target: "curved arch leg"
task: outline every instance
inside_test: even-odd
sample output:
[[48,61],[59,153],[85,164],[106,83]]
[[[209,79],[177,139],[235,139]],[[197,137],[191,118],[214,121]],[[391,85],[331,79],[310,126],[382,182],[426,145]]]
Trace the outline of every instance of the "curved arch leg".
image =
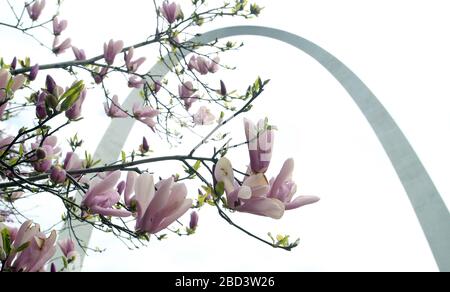
[[[427,239],[435,259],[441,271],[450,271],[450,214],[438,191],[414,150],[396,123],[384,107],[370,90],[351,70],[335,57],[317,45],[303,38],[285,31],[271,28],[255,26],[236,26],[213,30],[193,39],[193,41],[210,42],[216,39],[243,35],[262,36],[278,40],[291,45],[306,53],[316,60],[332,74],[348,92],[363,114],[373,129],[395,169],[402,184],[408,196]],[[121,150],[134,123],[133,119],[125,121],[112,121],[96,151],[96,157],[102,157],[104,162],[115,161],[120,155]],[[154,75],[165,76],[170,70],[160,63],[155,65],[150,72]],[[79,232],[84,242],[88,243],[93,229],[86,224]],[[138,91],[134,90],[129,96],[123,105],[128,108],[139,99]],[[177,64],[176,58],[168,54],[165,59],[168,64],[172,63]],[[81,264],[84,259],[82,252]]]

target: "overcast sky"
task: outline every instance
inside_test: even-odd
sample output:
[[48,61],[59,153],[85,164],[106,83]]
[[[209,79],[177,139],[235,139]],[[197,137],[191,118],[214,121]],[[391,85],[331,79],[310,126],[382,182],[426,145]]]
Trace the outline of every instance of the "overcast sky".
[[[322,199],[318,204],[287,212],[284,218],[278,221],[246,214],[232,214],[233,218],[247,228],[263,236],[268,232],[288,234],[302,239],[300,247],[290,253],[269,248],[245,236],[222,221],[213,210],[203,209],[200,214],[200,226],[196,235],[188,238],[172,238],[162,242],[151,242],[147,248],[130,251],[120,243],[111,244],[110,236],[95,233],[92,242],[93,246],[108,247],[104,254],[87,257],[84,271],[113,270],[154,271],[380,271],[436,271],[437,267],[406,195],[386,155],[368,124],[344,89],[322,67],[309,57],[286,45],[270,40],[253,37],[238,37],[246,43],[241,51],[223,56],[223,63],[239,66],[237,71],[219,73],[231,88],[242,89],[258,75],[272,81],[257,105],[248,117],[255,119],[266,116],[280,129],[277,133],[274,156],[269,175],[276,175],[285,159],[291,157],[296,159],[295,177],[299,194],[316,195]],[[243,21],[235,19],[222,20],[217,26],[248,24],[276,27],[295,33],[312,41],[335,55],[363,80],[390,112],[415,149],[447,204],[450,200],[450,181],[448,177],[450,161],[450,91],[448,79],[450,64],[448,1],[426,0],[371,1],[351,0],[278,1],[260,0],[265,9],[258,20]],[[66,0],[60,17],[69,20],[68,33],[77,46],[84,48],[92,55],[101,53],[102,43],[110,38],[123,39],[129,46],[155,31],[151,0],[105,1]],[[2,45],[0,54],[8,58],[16,54],[28,54],[33,43],[1,29]],[[93,151],[107,125],[108,119],[96,121],[96,128],[90,127],[88,118],[78,128],[88,138],[86,146]],[[95,117],[102,111],[102,97],[89,95],[85,115]],[[135,146],[144,134],[151,136],[146,128],[138,126],[134,129],[128,145]],[[230,153],[230,158],[241,168],[245,166],[247,154],[242,151]],[[229,126],[237,140],[244,138],[240,120]],[[45,57],[45,51],[38,48],[31,52],[44,63],[55,60]],[[152,146],[160,153],[183,150],[167,150],[155,139]],[[154,171],[168,176],[171,170],[159,165]],[[116,93],[125,98],[129,90],[117,87]],[[157,57],[149,55],[150,63]],[[71,53],[61,58],[72,58]],[[0,16],[8,12],[1,9]]]

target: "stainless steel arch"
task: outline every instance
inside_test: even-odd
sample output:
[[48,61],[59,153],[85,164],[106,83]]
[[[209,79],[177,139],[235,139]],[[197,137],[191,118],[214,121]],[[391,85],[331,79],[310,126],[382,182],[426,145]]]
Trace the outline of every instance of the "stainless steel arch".
[[[254,26],[234,26],[211,31],[193,39],[193,41],[208,42],[218,39],[243,35],[262,36],[278,40],[291,45],[306,53],[316,60],[332,74],[348,92],[363,114],[373,129],[396,171],[412,205],[438,265],[441,271],[450,271],[450,214],[445,204],[420,160],[403,133],[388,112],[366,85],[346,66],[334,56],[315,44],[303,38],[288,32],[273,28]],[[110,125],[99,145],[96,152],[96,157],[102,157],[103,161],[115,161],[120,154],[122,148],[134,123],[134,120],[120,121],[113,120]],[[164,76],[170,71],[160,62],[154,66],[150,72],[155,75]],[[139,99],[138,91],[133,91],[123,105],[128,108]],[[78,230],[85,242],[89,241],[92,230],[87,224],[82,230]],[[171,59],[176,65],[176,59],[169,55],[165,57],[168,64]]]

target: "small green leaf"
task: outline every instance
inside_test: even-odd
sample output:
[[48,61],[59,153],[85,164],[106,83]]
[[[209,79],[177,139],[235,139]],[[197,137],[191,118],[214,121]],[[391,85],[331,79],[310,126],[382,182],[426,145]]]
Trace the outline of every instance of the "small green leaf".
[[123,151],[121,151],[121,158],[123,163],[127,162],[126,161],[126,153]]
[[19,149],[19,156],[22,157],[23,157],[24,153],[24,148],[23,144],[20,144]]
[[69,109],[78,99],[80,95],[84,88],[84,84],[82,80],[76,83],[70,88],[60,97],[59,101],[62,101],[61,107],[61,111],[65,111]]
[[3,245],[3,249],[7,256],[8,255],[9,255],[11,251],[11,240],[9,230],[6,228],[4,228],[1,232],[2,239]]
[[201,161],[199,160],[198,160],[193,167],[195,171],[198,171],[200,169],[201,165]]
[[24,251],[30,244],[30,242],[27,242],[23,244],[16,249],[15,252],[19,253],[20,252]]
[[225,187],[224,182],[220,182],[216,184],[215,188],[216,196],[219,197],[223,196],[223,195],[225,191]]
[[67,269],[68,265],[67,259],[64,257],[62,257],[62,258],[64,269]]
[[11,92],[12,87],[14,83],[14,79],[12,78],[10,78],[7,84],[6,88],[5,88],[7,93],[10,92]]

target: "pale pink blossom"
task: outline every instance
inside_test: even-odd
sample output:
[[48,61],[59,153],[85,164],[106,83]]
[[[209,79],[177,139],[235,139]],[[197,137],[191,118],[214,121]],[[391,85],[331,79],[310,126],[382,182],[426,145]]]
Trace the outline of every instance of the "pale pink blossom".
[[55,17],[53,20],[53,33],[55,36],[59,36],[67,27],[68,23],[67,20],[59,20],[58,17]]
[[42,12],[45,7],[46,1],[44,0],[37,0],[31,5],[27,5],[26,8],[29,16],[33,21],[37,21],[40,16]]
[[144,57],[139,58],[135,60],[133,60],[134,54],[134,48],[132,47],[126,52],[125,53],[125,57],[124,57],[126,68],[127,66],[128,71],[133,73],[137,71],[140,66],[145,62],[146,58]]
[[297,189],[295,184],[292,180],[293,164],[293,159],[287,159],[279,175],[269,183],[263,173],[251,174],[245,178],[241,186],[235,179],[233,168],[231,163],[227,158],[223,157],[218,162],[215,167],[214,175],[218,183],[223,183],[227,197],[228,207],[237,211],[242,212],[279,219],[284,215],[285,210],[291,210],[303,206],[317,202],[320,198],[313,196],[300,196],[292,200]]
[[160,114],[160,111],[154,109],[150,106],[142,106],[138,103],[135,103],[133,107],[133,112],[134,118],[150,127],[153,131],[156,124],[156,123],[154,119],[156,117]]
[[84,50],[82,49],[80,49],[74,46],[72,46],[72,50],[77,61],[82,61],[86,60],[86,54]]
[[206,106],[201,106],[196,114],[194,114],[193,119],[195,124],[198,125],[210,125],[214,123],[216,119],[216,118],[210,111]]
[[115,59],[118,54],[122,51],[124,46],[124,42],[120,40],[119,41],[115,41],[111,39],[108,44],[106,42],[104,45],[104,56],[105,62],[109,65],[113,65]]
[[97,214],[105,216],[124,217],[128,217],[132,215],[129,211],[115,208],[114,207],[120,200],[120,196],[117,191],[116,186],[119,180],[121,175],[120,171],[116,171],[107,175],[103,178],[97,177],[92,180],[90,184],[89,189],[85,195],[81,203],[82,207],[86,208],[90,214]]
[[38,224],[35,224],[31,221],[25,221],[14,236],[14,239],[11,245],[16,249],[27,244],[29,245],[21,252],[12,251],[5,262],[6,269],[17,272],[35,272],[42,271],[47,263],[54,255],[56,251],[56,245],[55,245],[57,236],[56,231],[52,231],[48,237],[43,233],[42,233]]
[[137,207],[136,230],[138,232],[153,234],[157,233],[168,227],[190,209],[192,205],[192,199],[186,199],[187,193],[187,189],[185,185],[180,183],[174,183],[173,177],[162,181],[157,184],[157,191],[155,188],[153,176],[149,174],[141,174],[136,182],[135,191],[136,193],[135,198]]
[[182,19],[183,17],[183,13],[180,6],[174,2],[170,3],[167,1],[165,1],[160,9],[161,13],[166,20],[171,24],[175,22],[178,19]]
[[114,95],[111,101],[109,107],[107,102],[104,105],[105,111],[107,115],[108,116],[112,118],[124,118],[128,117],[128,114],[124,111],[121,109],[117,95]]
[[57,55],[64,53],[67,49],[71,48],[71,40],[72,39],[68,38],[61,42],[58,36],[57,35],[54,39],[53,45],[52,48],[53,52]]

